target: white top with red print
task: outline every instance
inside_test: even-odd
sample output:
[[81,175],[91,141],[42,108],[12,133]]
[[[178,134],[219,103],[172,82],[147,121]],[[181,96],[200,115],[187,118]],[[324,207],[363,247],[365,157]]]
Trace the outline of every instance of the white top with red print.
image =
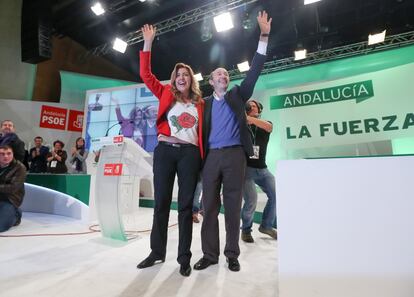
[[171,136],[176,138],[184,142],[193,144],[198,146],[198,115],[196,107],[193,103],[188,103],[176,102],[168,112],[167,117],[169,125],[171,132]]

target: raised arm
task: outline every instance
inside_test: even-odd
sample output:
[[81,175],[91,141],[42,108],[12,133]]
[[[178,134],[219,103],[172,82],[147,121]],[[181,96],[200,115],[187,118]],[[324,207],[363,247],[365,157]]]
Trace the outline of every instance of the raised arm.
[[257,19],[260,29],[261,32],[259,40],[266,43],[267,45],[268,41],[268,38],[270,33],[271,27],[272,18],[268,18],[268,15],[266,11],[262,11],[264,12],[259,12]]
[[253,92],[255,85],[260,74],[266,59],[266,55],[267,47],[271,26],[272,18],[269,18],[266,10],[258,13],[257,20],[258,24],[260,28],[260,37],[257,51],[254,57],[249,70],[246,76],[240,85],[240,93],[243,99],[246,101],[250,98]]
[[146,24],[142,27],[142,31],[144,42],[143,52],[151,51],[153,41],[154,41],[155,36],[156,32],[156,28],[151,25],[147,24]]
[[161,98],[164,87],[151,71],[151,50],[153,41],[155,37],[156,32],[156,28],[151,25],[146,24],[141,28],[144,40],[144,44],[143,51],[140,52],[140,75],[142,79],[145,84],[157,98]]
[[111,101],[116,105],[115,110],[118,122],[124,122],[130,120],[125,118],[124,117],[121,112],[120,107],[119,100],[117,98],[113,97],[111,97]]
[[265,130],[266,132],[271,133],[273,129],[273,127],[272,123],[267,121],[250,116],[246,116],[246,117],[248,124],[257,126],[258,127]]

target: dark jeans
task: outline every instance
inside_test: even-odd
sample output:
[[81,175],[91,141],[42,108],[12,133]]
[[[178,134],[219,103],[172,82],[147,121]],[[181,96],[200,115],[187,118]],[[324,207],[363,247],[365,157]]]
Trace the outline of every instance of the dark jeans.
[[190,250],[192,238],[192,216],[193,196],[196,185],[201,162],[200,153],[198,147],[191,145],[177,147],[169,146],[161,142],[155,147],[154,156],[153,170],[154,176],[154,197],[155,201],[153,223],[151,234],[151,254],[158,258],[165,258],[166,252],[168,225],[171,202],[175,177],[177,174],[178,180],[178,217],[179,237],[178,254],[177,261],[181,264],[189,264],[192,255]]
[[0,232],[3,232],[8,230],[17,223],[18,219],[19,221],[21,217],[21,211],[8,201],[4,200],[0,200]]
[[201,174],[200,174],[195,190],[194,194],[193,209],[193,213],[197,213],[201,211],[202,207],[202,203],[201,202],[200,197],[202,193],[202,183]]
[[219,234],[219,226],[218,217],[221,205],[220,193],[221,185],[223,185],[223,201],[225,212],[226,246],[225,244],[224,255],[231,258],[238,258],[240,251],[239,247],[240,223],[240,217],[242,198],[242,193],[245,175],[246,159],[245,154],[241,146],[221,149],[213,149],[209,151],[203,170],[202,181],[203,179],[203,206],[204,210],[202,227],[201,231],[202,249],[204,257],[212,261],[217,261],[220,253]]
[[267,202],[263,211],[261,226],[265,229],[271,229],[276,219],[276,205],[275,182],[275,178],[271,172],[266,168],[259,169],[257,168],[247,167],[244,188],[244,204],[242,210],[242,233],[250,233],[252,230],[253,221],[257,203],[257,197],[256,184],[265,192],[268,198]]

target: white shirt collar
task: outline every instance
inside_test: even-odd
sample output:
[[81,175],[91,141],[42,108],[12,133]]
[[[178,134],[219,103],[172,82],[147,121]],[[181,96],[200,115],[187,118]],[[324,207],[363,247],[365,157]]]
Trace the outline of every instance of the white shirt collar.
[[217,93],[215,92],[213,92],[213,96],[215,100],[220,101],[224,99],[224,94],[223,97],[219,97]]

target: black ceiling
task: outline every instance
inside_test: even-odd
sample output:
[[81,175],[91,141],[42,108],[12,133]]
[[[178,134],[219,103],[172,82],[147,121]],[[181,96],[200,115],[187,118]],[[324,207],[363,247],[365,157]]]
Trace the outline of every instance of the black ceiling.
[[[190,64],[196,72],[201,72],[206,75],[219,65],[231,70],[238,63],[251,58],[257,46],[258,30],[255,18],[259,10],[265,9],[273,19],[268,55],[268,60],[291,57],[294,50],[301,46],[312,52],[350,44],[366,40],[369,33],[382,31],[387,28],[387,36],[414,30],[414,0],[327,0],[304,6],[303,0],[259,0],[253,3],[242,6],[232,11],[235,28],[224,33],[217,33],[213,27],[211,39],[205,42],[201,40],[201,21],[159,36],[153,45],[153,71],[161,80],[168,79],[175,63],[180,61]],[[100,0],[110,11],[100,16],[95,16],[89,7],[96,1],[86,0],[55,0],[52,8],[54,32],[59,36],[68,36],[89,49],[110,42],[116,36],[121,36],[139,28],[146,23],[154,24],[201,6],[212,1],[204,0],[148,0],[143,3],[137,0]],[[105,57],[138,77],[138,52],[142,47],[142,42],[128,47],[126,54],[110,51]],[[242,22],[247,12],[255,25],[249,30],[243,29]]]

